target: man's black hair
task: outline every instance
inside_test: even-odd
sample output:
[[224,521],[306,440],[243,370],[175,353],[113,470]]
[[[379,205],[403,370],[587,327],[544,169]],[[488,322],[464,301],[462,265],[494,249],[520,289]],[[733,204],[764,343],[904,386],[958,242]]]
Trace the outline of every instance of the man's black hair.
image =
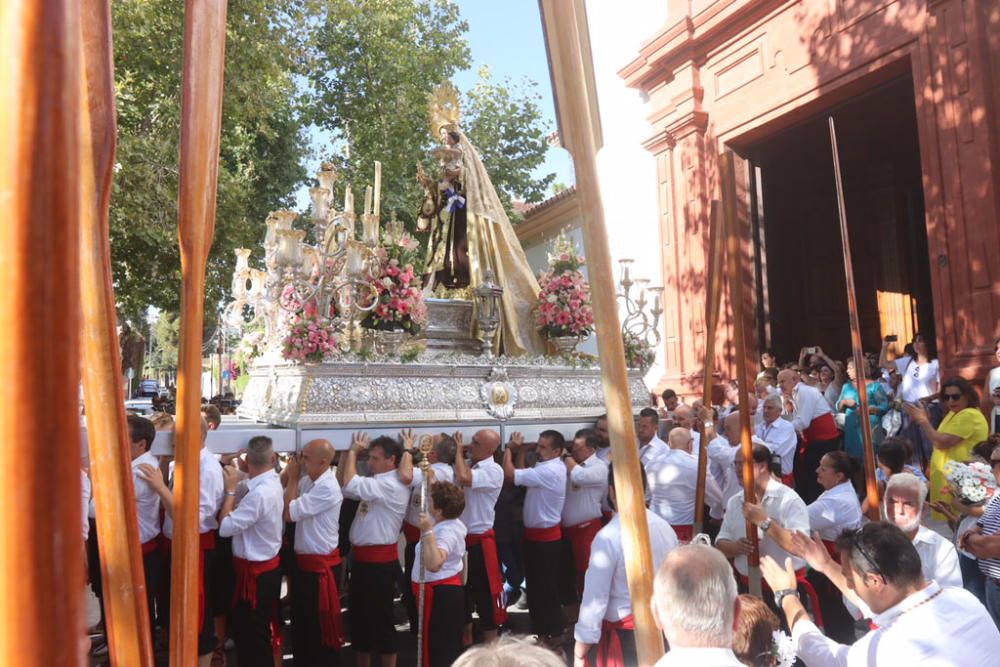
[[860,530],[845,530],[836,541],[836,547],[843,557],[849,557],[855,570],[866,574],[870,573],[882,576],[886,582],[897,587],[905,587],[918,585],[924,581],[920,557],[910,539],[896,526],[888,521],[866,523]]
[[136,415],[128,415],[127,420],[129,431],[130,442],[136,443],[143,439],[146,443],[145,452],[150,450],[156,435],[156,430],[153,424],[149,419]]
[[552,429],[543,431],[539,435],[539,439],[544,438],[548,439],[552,448],[561,449],[565,448],[565,437],[558,431]]
[[369,448],[379,447],[386,458],[393,457],[395,462],[395,467],[399,466],[403,452],[403,446],[399,441],[389,436],[381,436],[376,438],[370,443]]

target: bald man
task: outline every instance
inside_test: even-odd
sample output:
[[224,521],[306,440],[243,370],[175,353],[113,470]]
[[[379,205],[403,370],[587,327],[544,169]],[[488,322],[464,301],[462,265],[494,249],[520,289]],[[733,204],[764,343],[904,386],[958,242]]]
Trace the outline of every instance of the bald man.
[[[698,461],[691,453],[692,435],[689,429],[675,426],[668,435],[668,452],[651,463],[647,468],[651,510],[670,524],[681,542],[690,542],[693,537],[693,525],[695,514],[695,499],[698,476]],[[724,504],[721,490],[712,476],[706,476],[705,502],[710,506],[710,516],[718,521],[722,518]]]
[[700,441],[701,437],[699,432],[695,427],[697,416],[693,407],[685,404],[679,404],[674,412],[673,428],[681,427],[686,428],[692,435],[691,454],[697,459],[701,445]]
[[294,547],[297,566],[292,582],[292,630],[296,664],[308,667],[337,664],[339,648],[344,645],[339,591],[337,585],[341,560],[339,549],[339,518],[343,497],[341,489],[331,470],[335,449],[328,440],[316,439],[307,443],[299,455],[290,459],[286,468],[288,481],[284,496],[284,520],[296,523]]
[[793,472],[796,489],[807,504],[814,502],[824,490],[817,480],[815,472],[823,455],[840,448],[841,436],[834,419],[830,405],[819,390],[802,382],[800,373],[791,369],[785,369],[778,373],[778,383],[786,402],[790,402],[793,409],[790,419],[793,427],[800,435],[801,443],[796,454],[793,466]]
[[[466,542],[468,558],[466,592],[466,637],[471,639],[472,609],[477,610],[484,641],[488,644],[496,639],[498,627],[506,621],[502,578],[493,527],[495,516],[495,506],[504,482],[504,471],[493,458],[501,440],[499,433],[489,428],[477,432],[466,447],[462,433],[456,431],[455,482],[464,488],[466,500],[465,508],[460,518],[467,528]],[[466,448],[471,456],[468,464],[465,459]]]

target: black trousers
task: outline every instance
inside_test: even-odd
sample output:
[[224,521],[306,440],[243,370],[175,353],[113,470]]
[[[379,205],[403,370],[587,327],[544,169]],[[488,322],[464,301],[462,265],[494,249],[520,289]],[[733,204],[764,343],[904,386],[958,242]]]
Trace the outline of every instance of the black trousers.
[[212,572],[213,588],[212,594],[213,600],[212,608],[215,615],[220,616],[230,616],[235,585],[235,572],[233,564],[232,537],[222,537],[217,534],[216,539],[215,556],[213,560]]
[[471,623],[473,610],[478,613],[480,631],[490,631],[496,629],[493,610],[493,596],[490,590],[488,573],[486,568],[483,549],[480,543],[467,548],[467,566],[468,570],[465,588],[465,622]]
[[795,455],[793,473],[796,489],[806,504],[812,503],[825,491],[818,481],[816,471],[819,466],[820,460],[827,453],[841,449],[841,437],[831,440],[809,442],[804,452],[797,450]]
[[416,542],[407,542],[404,552],[404,565],[403,574],[400,580],[401,598],[406,611],[410,626],[410,634],[416,634],[418,625],[417,601],[413,594],[411,585],[410,584],[415,561],[415,552]]
[[144,581],[146,593],[150,624],[151,628],[155,626],[155,606],[156,594],[162,574],[162,555],[158,549],[154,549],[148,553],[143,555]]
[[454,585],[440,585],[435,588],[428,635],[429,645],[429,667],[450,667],[464,651],[464,625],[463,602],[464,594],[463,587]]
[[[559,576],[559,585],[560,601],[565,605],[578,604],[580,601],[577,591],[576,572],[576,567],[571,540],[564,534],[560,544],[561,555],[560,559]],[[584,569],[587,564],[583,564]]]
[[[204,565],[202,585],[205,597],[204,608],[204,614],[198,636],[198,655],[206,655],[212,653],[217,643],[214,631],[215,595],[213,586],[215,562],[215,549],[204,551]],[[169,551],[163,559],[160,591],[157,597],[157,611],[160,616],[158,620],[164,629],[169,629],[171,584],[172,578],[172,557]]]
[[523,543],[525,573],[527,582],[529,614],[533,632],[541,636],[551,636],[560,635],[564,629],[564,621],[561,608],[559,590],[561,541],[537,542],[526,539]]
[[251,606],[248,601],[238,600],[233,609],[233,624],[232,633],[236,646],[237,658],[239,667],[273,667],[270,623],[274,611],[278,603],[282,576],[280,570],[277,568],[256,577],[256,606]]
[[400,572],[398,562],[382,563],[362,563],[354,560],[351,567],[351,574],[348,591],[348,625],[354,650],[367,653],[393,654],[398,652],[398,640],[395,629],[393,614],[393,605],[396,585]]
[[[318,574],[307,572],[297,569],[292,578],[291,601],[291,615],[294,662],[295,667],[336,667],[339,663],[339,649],[323,645],[319,609]],[[332,575],[339,581],[339,566],[331,568]]]

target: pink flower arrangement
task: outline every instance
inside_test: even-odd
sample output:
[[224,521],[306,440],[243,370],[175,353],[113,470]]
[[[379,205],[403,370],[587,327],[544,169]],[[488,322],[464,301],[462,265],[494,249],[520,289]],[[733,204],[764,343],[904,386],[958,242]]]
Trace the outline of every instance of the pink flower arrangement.
[[623,343],[627,367],[630,368],[636,368],[643,372],[649,369],[655,361],[655,353],[646,341],[630,331],[625,331],[623,334]]
[[419,332],[427,317],[427,310],[421,288],[421,280],[414,270],[419,244],[410,234],[403,234],[399,239],[389,239],[378,251],[380,256],[384,261],[381,273],[370,280],[373,291],[374,306],[362,322],[363,327],[379,330],[403,330],[415,335]]
[[333,329],[327,320],[321,319],[316,313],[304,313],[293,317],[283,342],[282,357],[287,360],[302,362],[321,362],[328,357],[338,354],[337,340]]
[[541,288],[535,312],[535,326],[545,337],[586,336],[592,333],[594,324],[589,285],[580,269],[585,263],[584,257],[576,255],[575,250],[562,234],[556,244],[558,253],[549,256],[550,269],[538,275]]

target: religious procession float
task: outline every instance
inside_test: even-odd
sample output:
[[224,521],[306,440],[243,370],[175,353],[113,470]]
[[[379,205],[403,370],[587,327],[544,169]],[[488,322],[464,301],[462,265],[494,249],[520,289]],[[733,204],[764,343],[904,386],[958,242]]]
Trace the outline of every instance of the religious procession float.
[[[600,372],[595,359],[575,351],[579,342],[593,331],[593,314],[581,256],[562,233],[553,245],[547,272],[535,277],[478,153],[461,129],[456,90],[446,84],[434,94],[430,108],[431,129],[442,142],[433,152],[440,171],[430,176],[418,165],[416,175],[424,190],[414,234],[394,215],[383,224],[381,207],[381,164],[374,163],[374,184],[367,187],[360,221],[349,183],[338,198],[338,174],[329,163],[320,166],[308,216],[280,210],[267,217],[263,253],[255,262],[250,249],[238,249],[226,321],[243,332],[238,357],[249,377],[238,413],[247,428],[263,424],[294,430],[296,443],[323,436],[343,447],[351,430],[392,433],[405,426],[424,432],[488,427],[521,431],[528,437],[552,426],[567,432],[588,425],[605,410]],[[645,405],[649,394],[640,376],[652,359],[646,336],[656,336],[661,296],[652,290],[623,329],[630,364],[630,392],[635,412]],[[628,293],[633,281],[626,274],[621,282],[627,307],[636,305]]]

